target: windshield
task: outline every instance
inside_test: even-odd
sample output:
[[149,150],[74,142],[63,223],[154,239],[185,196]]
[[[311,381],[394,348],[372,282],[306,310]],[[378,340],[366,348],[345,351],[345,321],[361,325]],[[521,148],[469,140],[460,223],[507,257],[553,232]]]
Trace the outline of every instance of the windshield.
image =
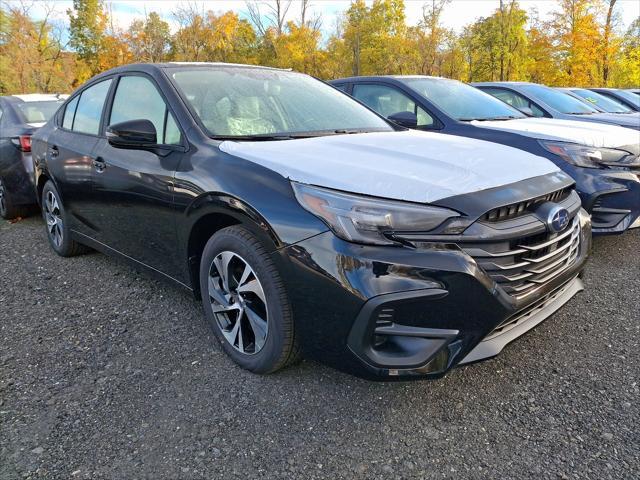
[[614,100],[614,99],[606,97],[596,92],[585,89],[573,89],[572,92],[582,98],[586,101],[598,107],[606,112],[613,113],[630,113],[633,111],[623,104]]
[[393,131],[389,124],[348,96],[325,84],[307,75],[285,71],[236,67],[217,68],[213,67],[173,70],[171,76],[180,91],[211,136],[218,137],[241,137],[262,136],[266,137],[310,136],[371,131]]
[[640,107],[640,97],[631,92],[623,90],[617,90],[616,92],[620,97],[629,102],[637,107]]
[[464,83],[454,80],[435,78],[406,78],[401,80],[417,92],[429,100],[448,115],[455,119],[464,121],[521,118],[527,117],[522,113],[490,95]]
[[23,121],[27,123],[43,123],[49,120],[65,100],[61,99],[60,100],[50,101],[22,102],[16,104],[19,112],[23,118]]
[[541,101],[558,111],[565,114],[585,114],[598,113],[597,110],[583,102],[567,94],[545,86],[537,85],[524,85],[520,87],[523,91]]

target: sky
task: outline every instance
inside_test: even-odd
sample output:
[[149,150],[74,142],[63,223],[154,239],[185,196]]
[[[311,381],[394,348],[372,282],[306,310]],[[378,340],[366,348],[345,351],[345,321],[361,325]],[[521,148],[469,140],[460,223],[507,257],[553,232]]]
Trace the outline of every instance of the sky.
[[[247,18],[246,2],[242,0],[191,0],[191,2],[176,0],[104,0],[110,6],[116,25],[124,29],[135,19],[144,18],[146,12],[156,11],[172,25],[172,31],[177,27],[170,13],[181,4],[196,4],[205,11],[223,12],[229,10],[235,11],[242,17]],[[499,0],[452,0],[450,4],[445,8],[442,19],[444,26],[460,32],[464,26],[473,22],[479,18],[491,15],[499,5]],[[334,31],[337,17],[349,7],[349,0],[311,0],[311,11],[322,14],[323,22],[323,31],[327,35]],[[640,0],[618,0],[617,9],[624,28],[628,27],[634,19],[640,16]],[[521,6],[528,11],[536,10],[542,19],[547,18],[557,8],[558,0],[520,0]],[[405,12],[408,24],[413,25],[418,23],[425,0],[405,0]],[[71,0],[49,0],[56,4],[56,16],[66,21],[66,12],[72,5]],[[293,0],[289,13],[289,18],[296,19],[300,13],[299,0]],[[36,1],[32,8],[31,14],[37,18],[42,15],[43,5]]]

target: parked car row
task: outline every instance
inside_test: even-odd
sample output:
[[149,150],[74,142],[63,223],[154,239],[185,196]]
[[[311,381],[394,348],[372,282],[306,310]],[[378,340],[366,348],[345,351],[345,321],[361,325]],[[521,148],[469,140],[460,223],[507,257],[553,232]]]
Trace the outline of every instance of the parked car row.
[[[640,157],[640,138],[637,131],[603,123],[577,121],[585,117],[574,115],[559,118],[543,118],[542,114],[530,117],[518,110],[548,112],[547,104],[533,98],[521,96],[509,83],[504,91],[492,86],[488,91],[497,98],[456,80],[419,76],[377,76],[339,79],[331,83],[384,116],[406,127],[486,140],[520,149],[548,159],[573,178],[585,209],[591,214],[594,234],[620,233],[631,227],[640,227]],[[579,105],[564,110],[592,109],[569,95],[537,85],[552,99],[561,97],[562,102]],[[636,123],[640,124],[640,117],[634,114]]]
[[592,218],[598,233],[618,233],[640,223],[640,143],[635,129],[578,121],[532,118],[473,87],[449,80],[424,77],[369,77],[337,80],[334,84],[349,95],[309,76],[279,69],[239,65],[199,63],[131,64],[96,76],[71,95],[32,139],[34,191],[43,211],[50,247],[61,256],[73,256],[95,248],[192,291],[202,302],[207,319],[226,353],[242,367],[259,374],[276,371],[303,355],[368,379],[436,378],[458,365],[495,356],[510,342],[544,321],[584,287],[580,277],[590,250]]

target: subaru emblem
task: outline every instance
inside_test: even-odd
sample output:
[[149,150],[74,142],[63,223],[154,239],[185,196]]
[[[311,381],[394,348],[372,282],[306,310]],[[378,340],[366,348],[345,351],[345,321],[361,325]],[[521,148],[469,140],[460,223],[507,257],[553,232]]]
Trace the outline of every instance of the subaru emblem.
[[549,230],[557,233],[563,231],[567,226],[569,222],[569,213],[564,207],[556,206],[550,210],[547,219],[547,223]]

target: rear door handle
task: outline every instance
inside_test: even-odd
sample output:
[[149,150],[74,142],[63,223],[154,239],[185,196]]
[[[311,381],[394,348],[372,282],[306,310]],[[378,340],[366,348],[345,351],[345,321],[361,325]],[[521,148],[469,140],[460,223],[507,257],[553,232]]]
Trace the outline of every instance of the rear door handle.
[[107,164],[106,163],[102,157],[98,157],[94,159],[93,159],[92,163],[97,172],[99,173],[103,172],[106,168]]
[[54,145],[49,148],[49,153],[51,158],[55,158],[59,156],[59,150],[57,146]]

